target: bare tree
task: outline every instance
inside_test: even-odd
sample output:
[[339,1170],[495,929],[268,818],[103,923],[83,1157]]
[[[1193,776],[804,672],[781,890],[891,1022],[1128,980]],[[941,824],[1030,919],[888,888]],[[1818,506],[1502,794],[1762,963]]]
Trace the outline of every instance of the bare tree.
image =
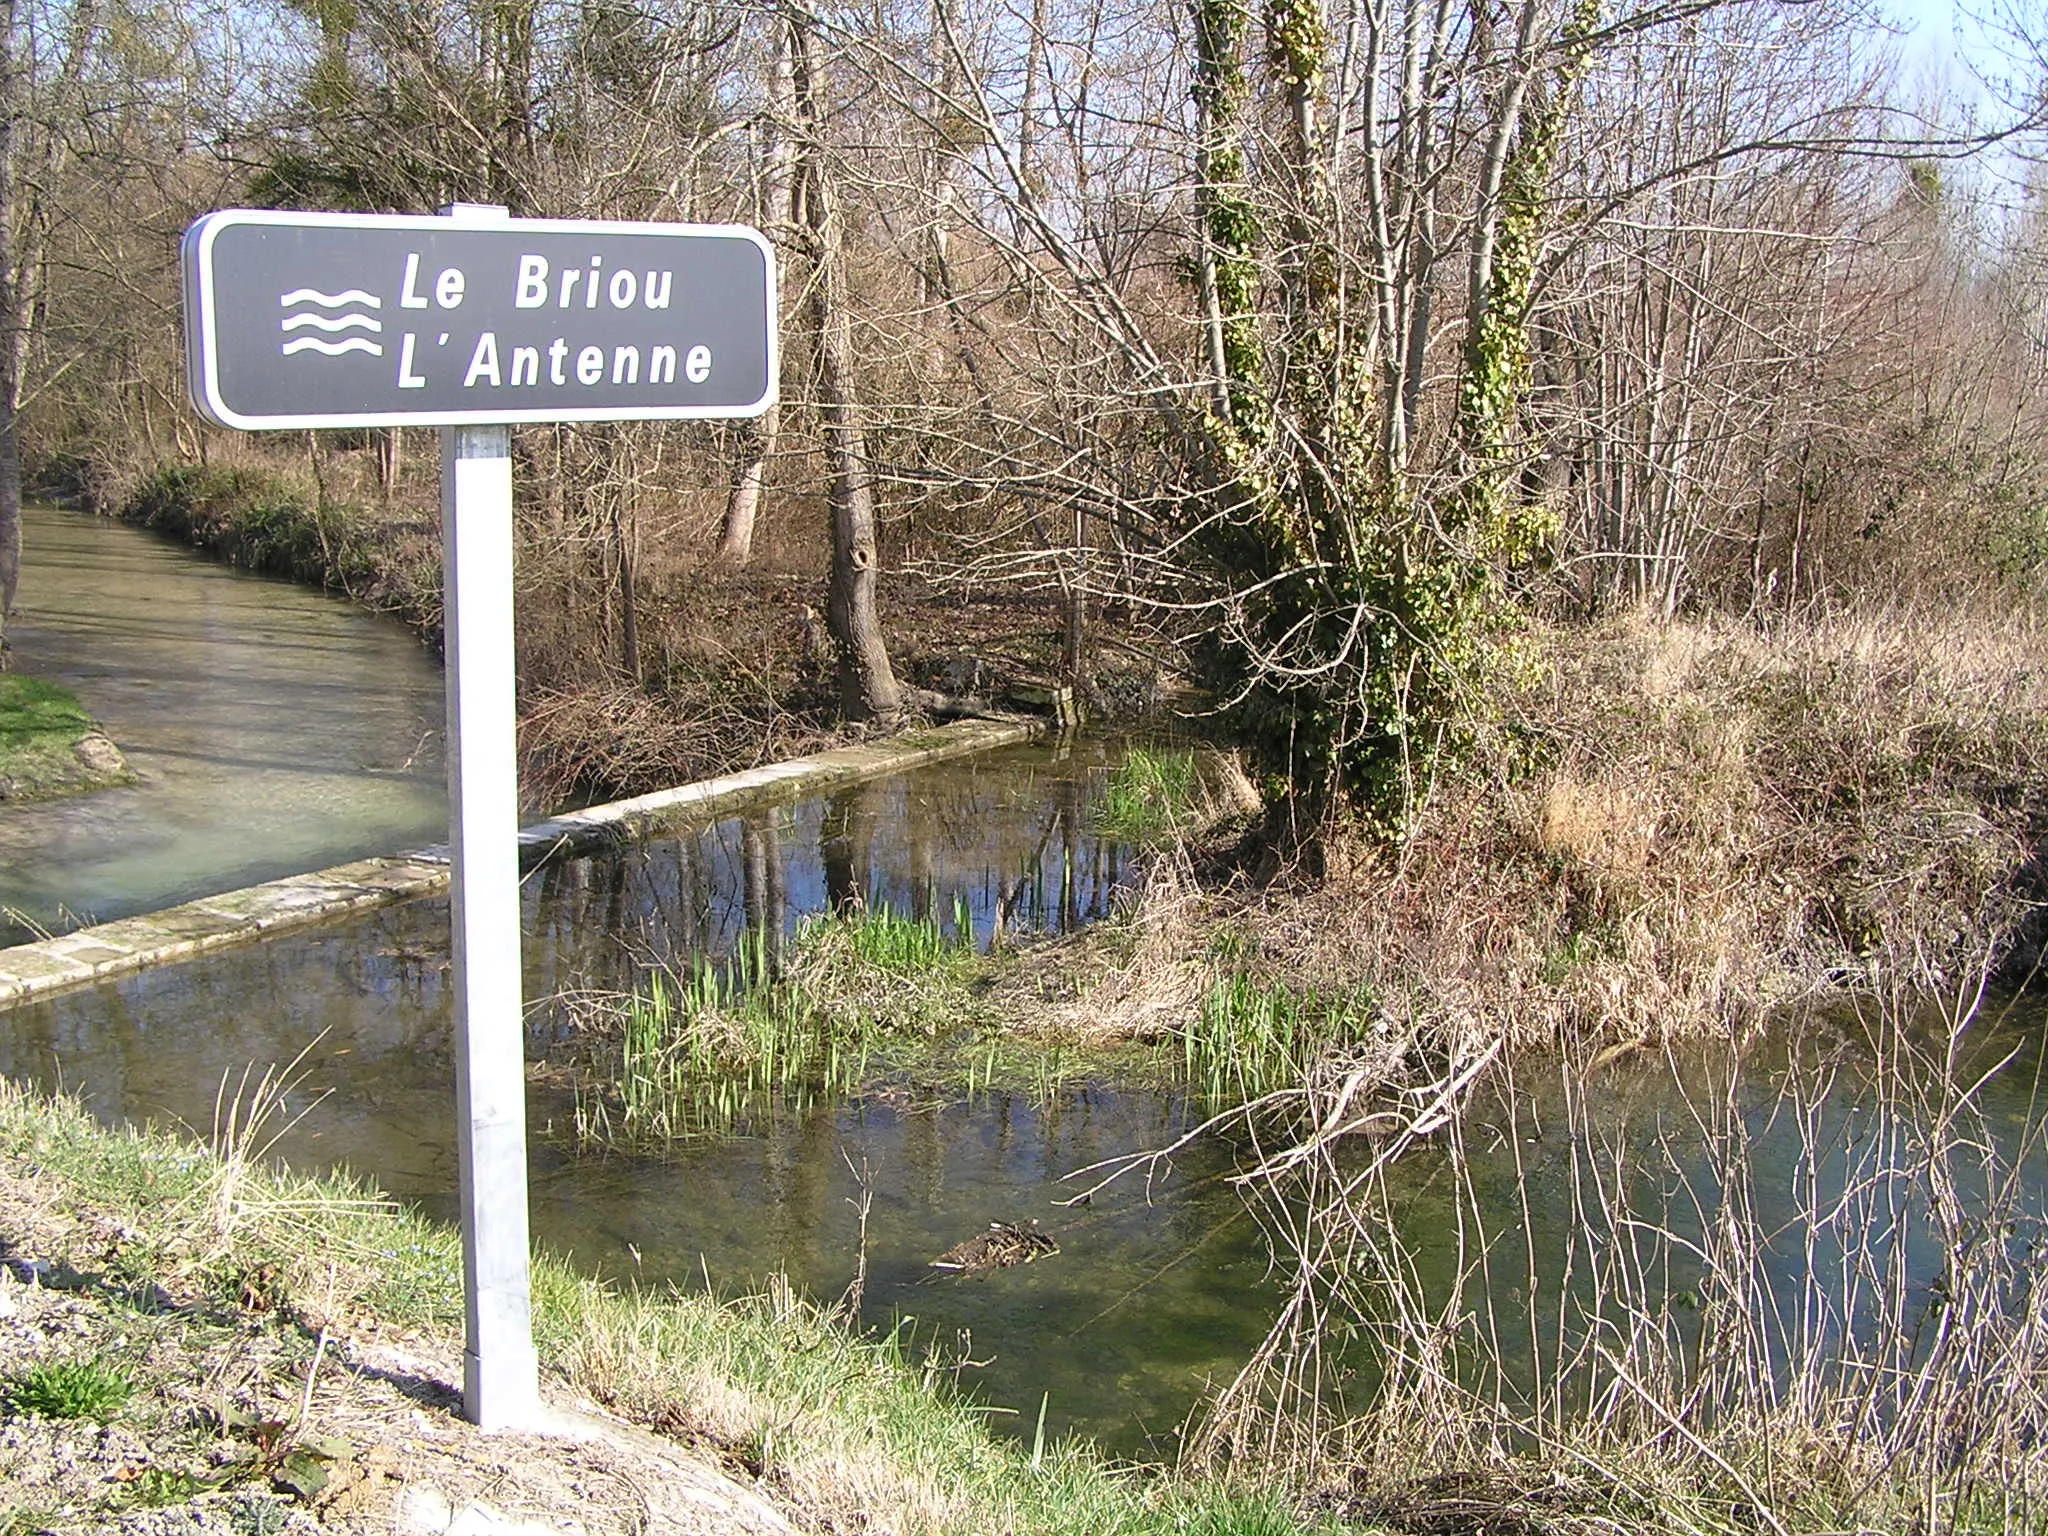
[[[775,30],[768,109],[762,120],[762,131],[770,141],[762,172],[761,215],[772,241],[784,239],[791,226],[797,171],[797,155],[795,133],[795,62],[789,27],[779,24]],[[719,547],[719,557],[730,564],[745,565],[752,557],[755,527],[764,483],[779,444],[781,408],[778,400],[744,431],[742,460],[729,497]]]
[[6,1],[0,13],[0,654],[6,649],[5,628],[17,594],[20,570],[22,485],[21,422],[24,375],[48,278],[48,237],[55,210],[51,194],[69,159],[69,139],[59,116],[71,110],[99,28],[97,7],[88,0],[75,0],[68,11]]
[[15,232],[20,212],[16,165],[16,135],[22,109],[22,40],[17,37],[17,0],[6,0],[0,12],[0,665],[5,665],[7,619],[11,613],[18,587],[21,553],[20,373],[28,335],[23,272],[16,256],[20,245]]
[[841,710],[850,721],[891,723],[902,708],[901,693],[885,646],[876,609],[877,556],[875,514],[865,431],[853,398],[855,375],[842,231],[835,215],[822,103],[823,52],[813,20],[793,3],[790,12],[794,99],[800,146],[800,191],[809,258],[807,317],[817,365],[819,408],[828,470],[832,531],[832,560],[827,619],[838,662]]

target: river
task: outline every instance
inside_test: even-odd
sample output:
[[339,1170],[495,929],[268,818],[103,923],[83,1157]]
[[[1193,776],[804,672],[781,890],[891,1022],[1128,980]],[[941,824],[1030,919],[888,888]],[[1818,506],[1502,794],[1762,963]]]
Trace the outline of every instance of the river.
[[[792,1108],[740,1136],[687,1143],[661,1159],[584,1154],[573,1143],[570,1094],[538,1070],[530,1090],[534,1228],[539,1242],[620,1280],[749,1288],[779,1269],[824,1298],[851,1280],[860,1252],[856,1169],[871,1179],[865,1320],[991,1362],[966,1376],[1013,1415],[1046,1400],[1048,1433],[1083,1430],[1128,1453],[1167,1454],[1204,1378],[1233,1371],[1267,1327],[1264,1245],[1222,1176],[1232,1154],[1221,1144],[1192,1149],[1173,1178],[1066,1212],[1060,1177],[1095,1160],[1167,1141],[1187,1124],[1177,1096],[1083,1080],[1049,1093],[1015,1090],[935,1097],[879,1083],[853,1100]],[[698,952],[726,953],[749,924],[748,853],[771,859],[769,911],[785,931],[854,890],[866,904],[965,915],[982,943],[998,923],[1013,937],[1070,931],[1102,918],[1114,900],[1129,850],[1094,833],[1091,805],[1116,749],[1092,743],[1007,750],[675,831],[620,851],[552,862],[529,877],[523,898],[530,1051],[541,1060],[566,1026],[561,997],[622,986]],[[0,1031],[0,1073],[72,1089],[105,1118],[209,1129],[220,1081],[311,1048],[294,1106],[307,1114],[279,1150],[303,1166],[352,1167],[434,1214],[454,1218],[456,1182],[445,900],[390,908],[13,1008]],[[1060,1236],[1058,1257],[980,1279],[943,1278],[926,1261],[995,1220],[1037,1220]]]
[[[1077,1169],[1175,1139],[1199,1112],[1171,1088],[1092,1076],[973,1092],[874,1080],[847,1098],[792,1101],[737,1135],[686,1142],[661,1157],[587,1153],[569,1132],[573,1098],[549,1066],[569,1024],[564,1000],[729,951],[753,925],[784,932],[839,900],[930,912],[1017,940],[1081,929],[1114,909],[1131,851],[1099,833],[1093,806],[1119,749],[1089,741],[1013,749],[670,831],[624,849],[548,863],[523,889],[535,1234],[544,1245],[620,1282],[746,1289],[781,1271],[821,1299],[839,1295],[866,1257],[863,1321],[961,1368],[999,1430],[1089,1434],[1117,1455],[1171,1458],[1185,1417],[1250,1357],[1282,1302],[1267,1243],[1232,1179],[1253,1152],[1242,1138],[1201,1138],[1156,1172],[1067,1207]],[[1880,1060],[1900,1046],[1851,1016],[1818,1014],[1737,1060],[1725,1047],[1647,1051],[1596,1074],[1540,1062],[1491,1080],[1457,1127],[1396,1163],[1374,1198],[1397,1242],[1398,1274],[1516,1371],[1552,1357],[1592,1309],[1604,1340],[1650,1326],[1682,1356],[1697,1338],[1722,1232],[1743,1233],[1741,1282],[1767,1358],[1814,1334],[1858,1335],[1857,1278],[1883,1269],[1913,1316],[1943,1308],[1955,1256],[1917,1212],[1937,1185],[1974,1210],[1999,1179],[2013,1194],[1995,1229],[2022,1267],[2047,1248],[2048,1162],[2039,1142],[2040,1017],[1994,1010],[1965,1030],[1952,1079]],[[209,1130],[220,1084],[305,1053],[282,1153],[304,1167],[351,1167],[433,1214],[453,1218],[456,1186],[446,902],[421,900],[14,1007],[0,1017],[0,1073],[75,1092],[103,1118]],[[330,748],[356,708],[378,719],[387,745],[431,728],[433,691],[410,683],[403,708],[358,673],[326,692],[319,657],[425,661],[378,626],[362,640],[331,604],[45,513],[30,528],[50,552],[75,539],[74,591],[95,617],[40,621],[45,657],[53,630],[73,636],[67,677],[117,731],[124,694],[197,687],[198,674],[233,666],[279,711],[313,691],[297,729]],[[197,872],[160,847],[159,897],[139,878],[98,877],[134,905],[368,849],[359,843],[316,855],[233,814],[190,836]],[[141,759],[155,779],[131,798],[210,801],[171,782],[181,762],[211,774],[231,755],[281,802],[300,742],[259,722],[252,746]],[[993,1221],[1039,1220],[1060,1253],[976,1279],[935,1273],[928,1260]],[[199,589],[175,604],[205,643],[108,611],[86,573],[98,561],[131,565],[116,611],[156,580]],[[92,632],[186,648],[161,684],[130,683],[83,649]],[[17,824],[11,834],[45,881],[71,880]],[[1368,1391],[1380,1366],[1353,1351],[1338,1376]],[[171,732],[180,710],[142,707],[133,718]],[[313,780],[348,780],[343,753],[330,752]],[[1585,1287],[1602,1272],[1625,1283],[1589,1300]],[[256,677],[273,655],[295,685]],[[335,804],[368,792],[337,782]]]
[[24,510],[21,592],[7,631],[20,671],[71,688],[125,754],[139,782],[64,801],[0,808],[0,945],[160,908],[201,895],[444,839],[446,819],[441,753],[442,687],[437,661],[406,627],[334,596],[236,570],[154,534],[97,517],[32,505]]

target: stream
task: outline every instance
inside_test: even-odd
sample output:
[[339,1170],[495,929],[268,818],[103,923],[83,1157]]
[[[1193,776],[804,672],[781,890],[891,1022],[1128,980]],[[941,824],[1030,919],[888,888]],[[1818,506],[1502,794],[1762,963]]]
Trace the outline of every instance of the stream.
[[[1104,1158],[1171,1140],[1188,1122],[1176,1095],[1081,1082],[1050,1093],[999,1091],[945,1099],[882,1086],[851,1101],[790,1110],[740,1136],[691,1142],[661,1159],[585,1154],[574,1146],[569,1092],[537,1073],[530,1091],[533,1223],[538,1242],[619,1280],[750,1289],[779,1269],[821,1299],[843,1291],[861,1256],[860,1169],[868,1184],[866,1322],[907,1329],[915,1347],[986,1362],[963,1376],[1019,1432],[1032,1433],[1043,1400],[1048,1435],[1080,1429],[1129,1454],[1166,1455],[1205,1378],[1233,1372],[1268,1326],[1265,1246],[1228,1185],[1229,1149],[1199,1145],[1149,1195],[1139,1184],[1073,1212],[1056,1207],[1062,1175]],[[1106,742],[997,751],[653,838],[624,850],[548,863],[528,877],[524,897],[529,1038],[537,1055],[566,1028],[560,995],[618,989],[694,953],[725,953],[765,910],[785,932],[853,887],[867,904],[965,916],[983,943],[997,924],[1016,939],[1075,930],[1110,910],[1129,851],[1093,833],[1089,804],[1116,753]],[[456,1217],[446,901],[417,901],[12,1008],[0,1033],[0,1073],[72,1089],[103,1117],[210,1130],[219,1083],[311,1048],[293,1105],[307,1113],[277,1150],[299,1166],[352,1167],[438,1217]],[[927,1261],[995,1220],[1034,1220],[1059,1238],[1061,1254],[977,1279],[942,1276]],[[766,879],[747,880],[749,858],[772,861]]]
[[[748,1290],[780,1270],[820,1300],[841,1295],[865,1258],[862,1318],[957,1372],[1001,1433],[1089,1434],[1115,1455],[1171,1459],[1189,1413],[1250,1357],[1283,1302],[1264,1237],[1230,1178],[1253,1152],[1240,1137],[1197,1139],[1149,1179],[1128,1178],[1074,1208],[1072,1174],[1102,1159],[1169,1144],[1200,1117],[1178,1092],[1084,1077],[1047,1086],[931,1094],[883,1080],[841,1100],[787,1105],[743,1134],[688,1142],[659,1158],[579,1151],[570,1128],[574,1100],[555,1074],[536,1070],[529,1088],[536,1240],[582,1267],[629,1283]],[[1540,1065],[1489,1085],[1458,1125],[1462,1156],[1437,1137],[1393,1165],[1381,1199],[1419,1284],[1445,1296],[1463,1276],[1505,1361],[1536,1362],[1577,1278],[1646,1230],[1668,1233],[1643,1262],[1669,1311],[1703,1289],[1698,1253],[1720,1196],[1738,1181],[1759,1229],[1757,1305],[1801,1314],[1851,1261],[1814,1240],[1802,1212],[1883,1191],[1908,1301],[1937,1307],[1945,1255],[1898,1219],[1929,1138],[1956,1105],[1888,1087],[1855,1020],[1824,1017],[1731,1063],[1725,1050],[1648,1051],[1589,1077]],[[1132,851],[1098,832],[1094,805],[1120,748],[1086,737],[1072,744],[1011,749],[668,831],[622,850],[554,861],[528,875],[523,893],[529,1050],[539,1063],[563,1040],[571,996],[613,990],[852,900],[967,923],[977,943],[1071,933],[1113,911]],[[191,831],[182,856],[167,837],[147,859],[93,861],[89,835],[221,798],[177,778],[235,771],[291,783],[299,739],[322,746],[328,804],[357,805],[345,759],[430,729],[439,694],[407,670],[393,689],[324,675],[327,663],[431,666],[385,633],[343,640],[335,604],[131,542],[148,536],[104,525],[75,529],[77,613],[34,639],[152,777],[131,800],[3,821],[10,901],[75,880],[63,850],[77,842],[97,884],[35,898],[136,908],[250,879],[429,835],[438,794],[420,778],[356,774],[402,810],[359,827],[359,842],[314,855],[265,831]],[[0,1017],[0,1073],[75,1092],[102,1118],[209,1131],[221,1083],[305,1052],[282,1155],[303,1167],[350,1167],[440,1218],[456,1215],[446,902],[421,900],[15,1006]],[[1983,1074],[1968,1114],[1983,1159],[1957,1176],[1980,1194],[1992,1168],[2012,1172],[2020,1216],[2005,1241],[2038,1242],[2048,1171],[2035,1140],[2041,1017],[1993,1011],[1966,1033],[1963,1075]],[[93,635],[145,633],[122,618],[138,589],[84,579],[102,563],[148,583],[195,584],[177,611],[214,615],[209,639],[137,683],[88,653]],[[146,696],[216,676],[231,693],[268,653],[299,681],[260,683],[257,738],[188,755],[121,731],[122,699],[139,695],[135,724],[227,708],[195,695],[166,710]],[[1061,1251],[1029,1265],[968,1278],[934,1272],[928,1260],[994,1221],[1038,1221]],[[343,750],[341,720],[359,710],[381,724]],[[264,745],[262,715],[299,707],[308,711]],[[57,549],[66,530],[39,513],[30,538]],[[1344,1368],[1368,1387],[1379,1367],[1353,1356]]]
[[23,513],[23,571],[8,635],[20,671],[70,688],[121,749],[139,782],[85,796],[28,806],[0,806],[0,945],[158,909],[200,896],[445,839],[446,817],[441,758],[442,683],[435,658],[404,625],[335,596],[237,570],[152,533],[102,518],[31,505]]

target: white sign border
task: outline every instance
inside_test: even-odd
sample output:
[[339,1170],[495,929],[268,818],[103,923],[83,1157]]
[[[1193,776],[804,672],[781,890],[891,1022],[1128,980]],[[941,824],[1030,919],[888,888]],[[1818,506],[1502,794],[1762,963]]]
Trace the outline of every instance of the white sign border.
[[[774,247],[758,230],[746,225],[604,220],[509,219],[487,225],[455,225],[440,215],[378,215],[229,208],[208,213],[188,227],[181,244],[186,310],[204,329],[200,347],[185,337],[188,391],[197,411],[216,426],[249,431],[382,427],[444,427],[647,420],[738,420],[758,417],[779,401],[779,281]],[[555,406],[514,409],[246,416],[220,400],[211,247],[221,229],[242,225],[319,226],[371,230],[447,231],[452,228],[531,231],[542,234],[644,234],[683,238],[707,236],[742,239],[756,247],[764,258],[769,309],[766,331],[766,393],[747,406],[590,407],[570,408]]]

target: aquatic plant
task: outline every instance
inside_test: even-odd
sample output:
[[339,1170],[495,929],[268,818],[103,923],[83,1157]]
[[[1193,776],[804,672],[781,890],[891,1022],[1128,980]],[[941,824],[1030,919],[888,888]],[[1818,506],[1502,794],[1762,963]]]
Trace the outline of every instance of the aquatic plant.
[[880,977],[921,980],[954,968],[973,956],[973,925],[963,897],[955,901],[950,932],[935,916],[916,917],[901,915],[886,907],[864,908],[852,913],[823,914],[808,919],[799,929],[792,946],[791,967],[806,989],[827,1002],[847,986]]
[[1205,1104],[1222,1110],[1298,1085],[1321,1055],[1342,1050],[1370,1034],[1377,1012],[1373,997],[1364,991],[1329,993],[1262,980],[1240,970],[1227,970],[1215,978],[1193,1022],[1183,1031],[1181,1070],[1188,1087]]
[[969,914],[956,905],[950,930],[935,917],[907,917],[882,908],[812,917],[801,925],[778,960],[765,934],[751,933],[724,963],[697,958],[680,974],[655,974],[633,994],[586,999],[578,1005],[579,1035],[593,1049],[581,1075],[575,1117],[577,1139],[587,1145],[648,1150],[697,1135],[722,1134],[853,1091],[869,1079],[877,1054],[905,1036],[932,1038],[963,1023],[964,974],[976,959]]
[[1183,826],[1193,817],[1199,800],[1200,782],[1195,753],[1185,750],[1157,750],[1134,745],[1107,775],[1096,809],[1096,825],[1104,835],[1132,842],[1150,841]]

